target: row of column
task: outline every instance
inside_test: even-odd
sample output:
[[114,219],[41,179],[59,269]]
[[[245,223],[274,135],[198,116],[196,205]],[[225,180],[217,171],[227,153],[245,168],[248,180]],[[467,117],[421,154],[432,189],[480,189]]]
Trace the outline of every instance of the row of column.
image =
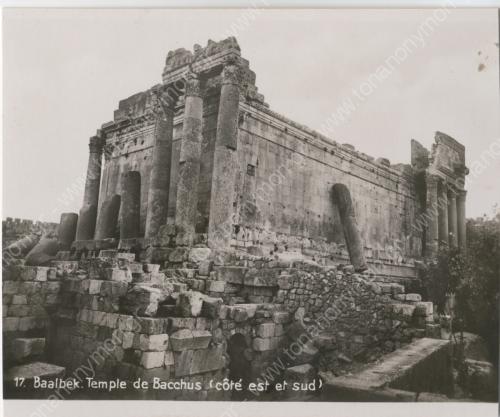
[[[214,166],[212,180],[208,237],[209,245],[223,249],[230,247],[234,207],[237,164],[237,139],[239,96],[237,66],[230,64],[223,68],[214,157]],[[141,180],[139,172],[133,171],[126,173],[123,178],[123,196],[115,195],[102,202],[97,214],[104,140],[97,136],[90,139],[89,148],[89,158],[83,204],[78,221],[76,236],[76,240],[98,240],[113,237],[117,228],[118,216],[121,208],[120,239],[138,237],[140,232],[140,194]],[[176,245],[193,245],[196,233],[198,193],[202,148],[203,102],[199,77],[191,73],[186,79],[183,137],[181,144],[177,189],[175,222],[177,232]],[[166,224],[168,211],[168,198],[170,190],[172,149],[174,118],[174,102],[164,103],[156,121],[152,164],[149,184],[145,232],[145,238],[151,238],[157,236],[161,226]]]
[[120,226],[120,239],[138,237],[140,233],[140,211],[141,177],[139,172],[135,171],[126,172],[122,178],[122,196],[114,195],[103,201],[98,214],[98,209],[104,140],[97,136],[91,138],[89,142],[89,157],[83,203],[78,220],[76,230],[76,240],[100,240],[115,237],[118,225],[118,217],[121,209],[122,219]]
[[429,256],[436,255],[439,246],[459,247],[464,251],[466,247],[466,215],[465,211],[466,195],[466,191],[454,188],[438,177],[434,175],[428,175],[426,180],[427,184],[427,219],[426,242],[426,251]]

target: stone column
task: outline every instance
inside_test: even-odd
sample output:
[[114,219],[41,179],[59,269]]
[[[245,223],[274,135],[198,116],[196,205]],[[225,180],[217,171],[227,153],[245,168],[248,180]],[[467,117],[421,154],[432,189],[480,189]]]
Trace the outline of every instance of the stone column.
[[168,211],[168,199],[170,184],[170,179],[173,133],[174,103],[163,103],[157,113],[157,117],[155,129],[155,140],[153,150],[153,156],[148,195],[148,201],[145,230],[145,238],[151,238],[156,236],[160,227],[166,223]]
[[141,185],[141,177],[139,171],[129,171],[123,175],[123,184],[120,231],[120,239],[127,239],[140,237],[140,207]]
[[439,242],[440,246],[448,246],[448,205],[447,190],[447,186],[444,182],[440,182],[438,188],[438,218],[439,224],[438,228]]
[[466,201],[466,190],[459,190],[457,197],[457,235],[458,245],[464,252],[466,249],[466,209],[465,205]]
[[344,233],[344,236],[349,254],[351,264],[353,265],[356,271],[361,272],[367,269],[364,253],[364,245],[357,227],[356,219],[349,190],[344,184],[338,183],[332,186],[332,191],[334,202],[337,205],[341,220]]
[[76,240],[89,240],[93,239],[96,225],[97,210],[101,177],[102,156],[104,141],[102,138],[95,136],[90,138],[89,145],[89,157],[83,204],[77,224]]
[[426,237],[426,257],[435,257],[438,250],[439,231],[438,220],[438,187],[439,177],[431,174],[426,176],[426,190],[427,194],[426,199],[426,216],[427,220]]
[[98,218],[96,227],[95,240],[99,240],[117,237],[117,232],[118,218],[121,202],[121,197],[118,195],[113,195],[112,197],[106,200],[102,203]]
[[448,192],[448,215],[449,243],[450,247],[457,247],[458,243],[457,224],[457,213],[456,194],[455,190],[450,189]]
[[78,215],[75,213],[62,213],[58,230],[58,240],[61,245],[61,250],[69,250],[72,244],[75,239],[76,229],[77,229]]
[[200,168],[203,115],[203,100],[201,96],[200,86],[200,82],[196,75],[191,74],[186,81],[184,118],[183,125],[183,131],[179,163],[179,174],[177,188],[175,221],[176,227],[176,244],[189,246],[193,245],[195,236],[195,229],[197,218],[198,190]]
[[218,115],[215,147],[214,154],[214,166],[212,174],[212,180],[208,236],[208,244],[212,249],[226,250],[230,248],[233,225],[233,221],[235,198],[235,189],[236,175],[238,168],[237,153],[238,129],[239,92],[238,69],[237,65],[230,64],[223,67],[222,82]]

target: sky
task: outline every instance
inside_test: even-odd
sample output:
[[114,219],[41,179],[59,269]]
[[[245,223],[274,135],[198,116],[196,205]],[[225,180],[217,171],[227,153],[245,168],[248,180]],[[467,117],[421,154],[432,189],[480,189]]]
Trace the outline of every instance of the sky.
[[[103,123],[111,120],[120,100],[159,83],[167,51],[181,47],[191,50],[194,44],[206,45],[208,38],[217,41],[235,34],[244,56],[257,76],[257,86],[273,110],[311,128],[325,132],[325,122],[347,103],[355,104],[349,115],[326,132],[339,143],[349,143],[368,155],[387,158],[393,163],[410,163],[410,140],[414,138],[430,149],[436,131],[446,132],[466,146],[466,165],[476,168],[468,184],[467,217],[491,215],[494,205],[500,203],[498,14],[496,9],[396,10],[269,10],[264,0],[256,0],[256,8],[223,10],[187,10],[141,9],[121,10],[83,9],[4,9],[3,32],[3,219],[7,216],[57,222],[61,212],[79,212],[83,198],[82,177],[87,170],[88,140]],[[397,52],[402,57],[401,45],[407,45],[406,54],[383,81],[374,82],[373,73]],[[433,16],[436,26],[423,37],[422,23]],[[359,97],[370,78],[372,82],[369,95]],[[408,39],[420,39],[410,49]]]

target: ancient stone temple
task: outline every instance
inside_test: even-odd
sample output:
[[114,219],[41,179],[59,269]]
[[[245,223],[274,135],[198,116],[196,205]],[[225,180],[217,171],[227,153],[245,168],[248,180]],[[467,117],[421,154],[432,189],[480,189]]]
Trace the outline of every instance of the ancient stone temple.
[[[430,153],[412,140],[411,165],[393,164],[383,157],[376,160],[346,144],[339,144],[270,110],[255,85],[256,77],[243,57],[235,40],[230,38],[219,43],[210,42],[205,48],[195,46],[194,52],[181,49],[168,53],[163,74],[163,83],[121,101],[112,121],[102,125],[96,136],[91,138],[87,185],[74,248],[91,250],[114,247],[128,249],[132,244],[157,260],[168,260],[168,248],[206,244],[210,248],[242,250],[253,254],[268,254],[274,250],[297,251],[321,261],[340,259],[356,252],[353,264],[362,269],[379,260],[393,274],[412,276],[412,261],[425,255],[432,256],[440,243],[465,246],[465,193],[463,186],[466,172],[463,146],[447,135],[437,132],[435,145]],[[342,184],[344,196],[334,195],[336,184]],[[132,174],[136,180],[133,187],[128,179]],[[139,209],[129,210],[128,204],[138,205]],[[344,197],[349,207],[342,208]]]
[[[385,158],[374,159],[346,144],[340,144],[271,110],[256,86],[256,76],[233,37],[190,50],[180,49],[168,53],[161,83],[121,101],[112,121],[103,124],[90,139],[88,172],[80,215],[64,213],[57,236],[45,245],[60,245],[44,264],[22,260],[8,268],[3,292],[10,297],[4,321],[4,339],[18,347],[5,349],[15,365],[11,377],[25,370],[34,346],[56,365],[45,372],[70,374],[105,341],[114,340],[117,345],[99,367],[97,376],[194,381],[202,383],[200,391],[163,393],[166,398],[199,399],[226,399],[232,394],[215,390],[208,382],[229,376],[247,381],[259,379],[276,358],[283,358],[283,350],[306,334],[302,352],[289,356],[282,372],[293,381],[316,378],[318,370],[342,369],[355,359],[369,361],[422,337],[439,338],[440,326],[434,320],[433,303],[420,299],[418,266],[433,259],[441,246],[465,248],[465,148],[454,139],[438,131],[431,151],[412,140],[410,164],[392,164]],[[322,323],[315,336],[305,328],[315,323]],[[443,348],[432,341],[423,343],[433,351]],[[144,398],[163,396],[148,391]],[[30,343],[32,336],[45,340]]]

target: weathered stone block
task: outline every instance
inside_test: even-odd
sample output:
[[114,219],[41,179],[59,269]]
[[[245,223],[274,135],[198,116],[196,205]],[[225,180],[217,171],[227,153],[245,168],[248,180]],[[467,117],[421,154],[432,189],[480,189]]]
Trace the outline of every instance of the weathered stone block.
[[175,376],[178,377],[203,373],[220,369],[224,366],[224,357],[223,359],[224,350],[222,344],[211,348],[196,350],[186,350],[174,353],[175,363]]
[[382,289],[378,283],[374,282],[370,282],[367,284],[371,290],[374,294],[380,294],[382,293]]
[[403,285],[397,284],[391,284],[391,292],[393,295],[396,294],[401,294],[405,292],[405,289]]
[[415,305],[401,304],[393,304],[392,306],[392,310],[394,314],[400,315],[406,318],[410,318],[413,316],[415,309]]
[[118,252],[116,255],[116,259],[121,259],[125,260],[129,262],[134,262],[136,257],[135,253],[122,252]]
[[169,255],[169,262],[176,263],[180,263],[186,261],[187,261],[188,257],[189,248],[182,247],[178,247],[173,250]]
[[99,280],[95,280],[91,279],[90,281],[89,279],[89,284],[88,293],[92,295],[97,294],[99,294],[101,290],[101,286],[103,281]]
[[134,318],[135,331],[146,334],[161,334],[165,333],[168,326],[168,319],[162,318],[136,317],[138,318]]
[[203,302],[203,294],[195,291],[188,291],[180,293],[176,303],[179,313],[183,317],[198,317],[201,313]]
[[108,281],[102,281],[101,284],[100,294],[104,297],[112,297],[110,298],[120,297],[126,295],[128,290],[128,282]]
[[43,354],[45,346],[45,338],[19,338],[13,340],[12,349],[16,360],[20,360],[29,357]]
[[119,329],[125,332],[126,331],[130,332],[134,331],[138,331],[138,328],[140,328],[139,324],[137,324],[133,316],[129,315],[121,315],[123,314],[119,315],[117,324]]
[[169,341],[169,337],[168,334],[154,334],[150,335],[144,334],[136,334],[133,347],[140,350],[145,351],[163,351],[167,349]]
[[277,324],[282,324],[287,323],[290,321],[290,317],[288,312],[284,311],[275,311],[273,314],[273,321]]
[[431,302],[417,302],[415,305],[415,315],[422,316],[429,316],[433,314],[433,303]]
[[264,323],[257,326],[257,335],[261,338],[269,338],[275,336],[276,328],[276,324],[274,323]]
[[143,267],[144,272],[151,273],[159,273],[160,267],[160,265],[158,264],[149,263],[145,263],[142,265]]
[[224,292],[226,283],[225,281],[208,281],[208,286],[207,290],[213,292]]
[[150,352],[148,351],[146,352],[142,352],[140,363],[145,369],[149,369],[162,367],[164,363],[165,357],[165,355],[163,351],[159,352],[153,351]]
[[236,284],[243,284],[245,275],[247,271],[247,268],[227,266],[223,266],[216,268],[217,278],[218,280]]
[[189,329],[194,330],[196,326],[196,319],[191,317],[170,317],[172,318],[168,318],[168,326],[169,332],[173,332],[180,329]]
[[204,260],[206,261],[200,261],[199,264],[199,272],[198,272],[200,276],[209,276],[210,273],[213,265],[213,262],[209,260]]
[[193,248],[189,251],[188,258],[189,261],[195,263],[199,264],[200,262],[207,261],[210,257],[211,253],[211,249],[202,247],[198,248]]
[[437,324],[426,323],[425,328],[425,337],[433,338],[437,339],[441,339],[441,326]]
[[3,294],[14,294],[18,293],[19,289],[20,286],[18,281],[4,281],[2,284],[2,290]]
[[34,317],[21,317],[19,321],[19,330],[22,331],[26,331],[37,328],[38,327],[38,323],[36,318]]
[[2,331],[4,332],[11,331],[17,331],[19,328],[19,324],[20,320],[19,317],[8,317],[3,319]]
[[131,270],[125,269],[111,268],[107,268],[105,271],[106,276],[105,274],[107,280],[119,282],[127,282],[127,283],[132,281],[132,275],[130,271]]
[[175,282],[173,284],[173,290],[174,292],[178,292],[180,293],[188,291],[188,287],[187,284],[183,283]]
[[278,349],[277,348],[278,346],[277,342],[277,338],[262,338],[258,337],[253,339],[252,345],[254,350],[259,352]]
[[218,318],[223,301],[221,298],[215,298],[207,296],[203,297],[202,311],[202,315],[207,317],[214,318]]
[[109,258],[113,259],[116,258],[118,251],[115,249],[104,249],[99,252],[99,258]]
[[47,379],[60,378],[64,377],[65,369],[66,368],[58,366],[41,362],[36,362],[23,365],[17,366],[10,369],[5,373],[4,379],[8,381],[13,381],[21,377],[24,380],[32,380],[34,376],[38,376],[42,379]]
[[257,305],[251,304],[239,304],[232,306],[228,307],[229,311],[230,318],[237,322],[242,322],[251,318],[254,317],[256,311]]
[[14,305],[18,305],[27,304],[27,296],[25,295],[13,295],[12,300],[12,304]]
[[160,289],[141,284],[142,285],[134,285],[127,293],[123,301],[122,306],[124,312],[135,315],[152,317],[155,316],[158,309],[158,303],[166,299],[166,294]]
[[420,302],[421,300],[421,296],[420,294],[410,293],[405,295],[405,300],[411,302]]
[[50,294],[59,292],[61,288],[61,283],[59,282],[46,282],[48,283],[44,284],[45,291]]
[[378,282],[376,283],[380,289],[382,294],[391,294],[392,292],[392,284],[388,283]]
[[128,349],[132,348],[134,340],[135,334],[135,333],[128,331],[124,331],[122,334],[122,348],[124,349]]
[[174,354],[172,351],[168,350],[166,351],[165,352],[164,365],[167,366],[175,365],[174,364]]
[[212,337],[211,331],[201,330],[197,330],[181,329],[171,335],[170,340],[171,346],[173,351],[179,351],[193,349],[203,349],[207,348]]
[[8,309],[8,316],[19,317],[24,317],[29,315],[31,310],[29,306],[25,305],[10,305]]

